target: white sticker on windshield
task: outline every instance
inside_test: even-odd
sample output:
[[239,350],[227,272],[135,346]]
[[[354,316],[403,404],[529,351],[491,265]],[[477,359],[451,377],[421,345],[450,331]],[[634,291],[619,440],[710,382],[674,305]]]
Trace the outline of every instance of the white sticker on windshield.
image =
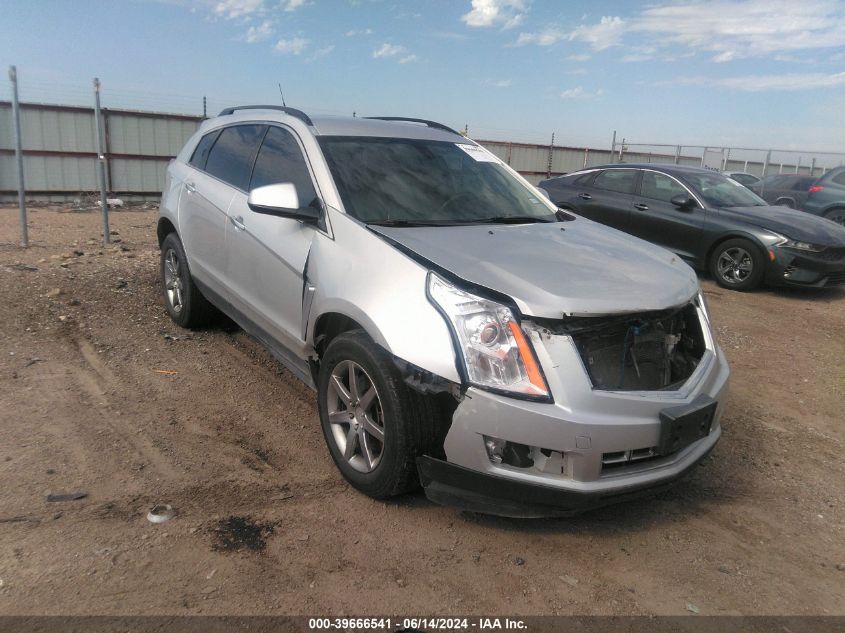
[[461,144],[456,144],[456,146],[462,150],[478,162],[494,162],[496,163],[500,162],[498,158],[485,149],[477,145]]

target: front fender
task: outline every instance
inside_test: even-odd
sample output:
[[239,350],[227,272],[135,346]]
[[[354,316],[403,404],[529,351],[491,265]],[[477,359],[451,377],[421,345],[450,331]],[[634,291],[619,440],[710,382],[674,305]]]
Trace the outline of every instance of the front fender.
[[358,322],[374,341],[392,354],[435,375],[457,383],[461,382],[456,363],[455,351],[449,329],[443,318],[427,299],[426,288],[428,270],[386,242],[367,228],[345,214],[330,209],[334,238],[317,233],[310,253],[308,267],[308,283],[314,290],[305,339],[312,346],[315,342],[315,326],[321,315],[332,313],[342,314]]

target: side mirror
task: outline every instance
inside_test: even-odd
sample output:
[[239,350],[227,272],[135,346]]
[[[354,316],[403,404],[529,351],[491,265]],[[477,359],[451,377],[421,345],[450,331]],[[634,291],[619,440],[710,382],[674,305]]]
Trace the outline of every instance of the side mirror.
[[695,200],[686,194],[678,194],[670,199],[670,203],[675,206],[681,210],[688,210],[694,208],[697,204]]
[[300,220],[311,223],[316,223],[320,215],[320,209],[314,206],[300,207],[300,202],[294,183],[280,183],[255,188],[249,194],[247,204],[253,212]]

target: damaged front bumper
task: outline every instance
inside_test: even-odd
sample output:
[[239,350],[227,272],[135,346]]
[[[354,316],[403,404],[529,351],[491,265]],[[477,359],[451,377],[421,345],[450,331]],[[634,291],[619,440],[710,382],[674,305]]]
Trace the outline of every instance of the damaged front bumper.
[[[730,373],[724,357],[705,326],[706,349],[690,377],[676,389],[660,391],[608,391],[595,388],[572,336],[551,334],[547,329],[524,324],[547,378],[555,402],[547,403],[516,399],[470,387],[456,409],[444,445],[446,461],[424,456],[417,461],[421,480],[428,497],[434,501],[484,513],[521,517],[566,515],[651,492],[672,484],[696,465],[713,449],[721,434],[720,421]],[[665,441],[666,430],[674,425],[672,412],[707,410],[706,428],[669,450]],[[490,450],[491,443],[514,448],[494,457]],[[698,309],[703,324],[707,319]]]

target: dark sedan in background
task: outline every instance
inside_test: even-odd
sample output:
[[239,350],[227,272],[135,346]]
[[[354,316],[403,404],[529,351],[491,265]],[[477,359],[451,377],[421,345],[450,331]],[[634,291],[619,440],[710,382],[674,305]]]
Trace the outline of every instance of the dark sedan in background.
[[809,195],[810,188],[815,184],[817,177],[797,174],[776,174],[767,177],[761,181],[748,187],[768,203],[780,206],[786,206],[794,209],[803,207]]
[[771,206],[739,183],[711,170],[673,165],[643,164],[616,164],[594,167],[543,181],[539,185],[558,206],[662,246],[676,253],[696,269],[709,270],[721,286],[738,290],[749,290],[764,282],[774,285],[784,284],[820,287],[845,283],[845,228],[825,219],[781,206]]
[[827,172],[822,176],[809,188],[807,199],[801,207],[806,212],[827,218],[845,227],[845,166],[833,169]]

